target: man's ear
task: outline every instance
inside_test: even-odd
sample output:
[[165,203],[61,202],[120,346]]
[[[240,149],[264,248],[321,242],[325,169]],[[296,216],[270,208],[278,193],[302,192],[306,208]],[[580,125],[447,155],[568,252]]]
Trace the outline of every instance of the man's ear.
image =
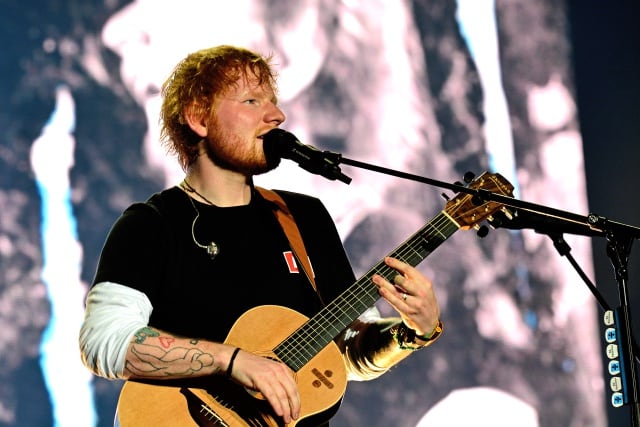
[[203,138],[207,136],[207,126],[206,115],[203,111],[195,102],[185,108],[184,113],[184,117],[187,123],[192,130],[198,135]]

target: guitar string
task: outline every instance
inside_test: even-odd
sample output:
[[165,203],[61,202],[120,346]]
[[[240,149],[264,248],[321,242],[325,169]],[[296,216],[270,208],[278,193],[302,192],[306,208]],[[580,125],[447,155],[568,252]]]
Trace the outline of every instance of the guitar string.
[[[464,203],[459,203],[449,212],[444,210],[405,242],[398,247],[402,248],[404,245],[408,251],[403,253],[404,249],[400,250],[396,255],[392,255],[406,262],[405,257],[411,250],[420,258],[414,266],[420,262],[461,227],[453,218],[456,212],[464,207]],[[339,313],[334,313],[332,307],[334,305],[339,308],[346,304],[341,304],[339,300],[347,300],[347,305],[352,298],[347,298],[349,295],[354,296],[364,310],[370,305],[363,302],[359,295],[364,291],[366,296],[371,289],[368,285],[365,289],[364,285],[368,284],[370,276],[376,272],[386,277],[396,271],[381,263],[377,263],[380,269],[376,270],[376,266],[373,268],[352,286],[350,287],[333,302],[323,309],[314,319],[327,320],[326,315],[330,315],[339,320],[340,318]],[[295,356],[308,345],[309,341],[316,344],[315,348],[316,352],[322,349],[330,340],[319,342],[317,337],[323,337],[318,331],[324,329],[319,321],[312,320],[300,328],[281,344],[285,351],[289,353],[293,351]],[[412,247],[412,245],[424,239],[424,233],[430,226],[441,234],[444,238],[435,244],[431,250],[424,256]],[[440,232],[439,228],[444,223],[450,225],[450,231],[448,234]],[[301,368],[306,362],[296,356],[297,361]],[[306,355],[306,361],[310,360],[316,353]],[[489,215],[488,209],[484,210],[483,217]],[[314,322],[320,326],[319,330],[313,326]],[[503,189],[499,188],[500,192],[504,193]],[[343,329],[348,325],[343,324]],[[472,198],[468,194],[466,198]],[[360,310],[355,313],[361,314]],[[379,298],[376,298],[372,301],[374,302]],[[337,328],[336,334],[340,332]],[[420,244],[424,247],[424,242]]]
[[[442,243],[456,231],[460,227],[453,221],[448,218],[444,213],[427,224],[413,236],[408,241],[403,249],[399,251],[396,248],[397,254],[391,256],[396,256],[400,259],[402,259],[407,263],[407,255],[412,251],[421,259],[413,265],[417,265],[421,261],[430,253],[423,255],[414,249],[416,242],[420,242],[420,240],[425,240],[424,237],[425,232],[430,228],[434,229],[442,235],[443,239],[438,242],[433,249],[434,249]],[[322,335],[318,333],[312,321],[306,331],[303,330],[298,332],[299,337],[288,341],[290,343],[292,342],[296,344],[293,348],[300,348],[299,344],[302,343],[302,349],[304,349],[304,343],[308,344],[310,340],[317,344],[315,348],[316,350],[320,350],[325,346],[328,341],[318,343],[317,337]],[[361,299],[358,295],[361,293],[362,289],[358,293],[358,285],[350,288],[348,292],[341,298],[336,299],[336,305],[340,306],[339,301],[341,299],[347,299],[348,294],[355,295],[357,301],[361,302],[361,307],[365,308],[369,306],[371,301],[375,302],[376,298],[375,298],[363,305]],[[385,272],[378,270],[374,267],[371,272],[386,275],[395,271],[387,266],[382,264],[382,268],[386,270]],[[449,223],[450,227],[450,233],[444,235],[440,230],[443,222]],[[337,314],[330,310],[325,312],[328,314],[337,317]],[[342,330],[336,328],[333,337]],[[363,281],[368,282],[368,277],[366,274]],[[358,315],[362,312],[356,311],[356,315]],[[320,320],[324,316],[321,312]],[[309,335],[305,339],[305,332]],[[424,247],[424,242],[419,244]],[[346,324],[342,323],[343,327],[347,326]],[[353,288],[354,292],[350,292]],[[354,308],[352,304],[350,308]],[[307,360],[311,359],[307,356]]]
[[[403,249],[399,251],[396,249],[397,254],[395,256],[402,259],[406,262],[407,254],[410,254],[412,252],[416,253],[419,257],[424,259],[423,255],[417,252],[414,247],[416,243],[424,239],[424,232],[429,228],[435,228],[439,232],[438,226],[439,228],[442,219],[447,219],[441,216],[426,225],[413,236],[404,244],[399,246]],[[369,306],[369,301],[364,305],[362,304],[362,300],[359,296],[361,292],[357,292],[358,285],[350,288],[345,294],[335,300],[338,301],[338,305],[340,305],[338,300],[346,300],[347,304],[353,297],[355,295],[357,301],[361,303],[361,306],[365,308]],[[376,272],[385,276],[389,274],[389,271],[393,272],[394,270],[385,265],[380,266],[387,271],[384,272],[379,269],[373,268],[370,273],[375,273]],[[309,337],[312,341],[316,342],[318,334],[313,326],[308,328],[313,335]],[[309,344],[309,339],[307,339],[303,336],[298,336],[297,340],[304,343]],[[368,278],[372,274],[368,274],[363,277],[359,282],[368,282]],[[332,315],[336,318],[337,314],[331,310],[330,306],[329,309],[325,314]],[[342,324],[343,328],[340,329],[336,328],[334,336],[342,330],[342,329],[348,325]],[[354,308],[353,304],[349,304],[350,308]],[[458,228],[457,226],[453,227],[454,231]],[[323,345],[320,345],[318,349],[322,349]],[[335,324],[335,322],[329,322],[329,324]],[[447,236],[442,235],[446,240]],[[357,310],[355,314],[360,314]],[[441,244],[443,240],[437,244]],[[324,320],[328,320],[326,316]],[[350,291],[355,290],[354,293]],[[292,342],[299,344],[295,341]],[[300,335],[303,331],[297,335]],[[362,283],[359,284],[362,286]],[[419,244],[423,245],[422,243]],[[339,315],[338,318],[339,321]]]
[[[368,279],[372,273],[378,272],[378,273],[386,276],[391,272],[396,271],[383,264],[380,266],[387,271],[383,272],[375,267],[366,275],[346,292],[337,299],[335,303],[328,306],[328,310],[324,310],[318,318],[328,320],[324,314],[332,315],[339,320],[339,316],[334,311],[332,306],[345,306],[340,300],[345,300],[348,302],[355,296],[356,302],[360,302],[360,306],[363,310],[369,307],[371,303],[378,299],[373,297],[364,304],[359,296],[363,290],[367,293],[372,289],[368,283]],[[286,350],[291,351],[297,349],[294,353],[297,364],[301,367],[305,362],[302,357],[301,350],[308,350],[309,343],[315,344],[314,349],[317,351],[321,350],[330,340],[325,337],[326,342],[319,342],[317,340],[325,335],[318,333],[313,321],[309,325],[296,333],[292,334],[293,339],[287,340],[285,344],[294,344]],[[400,245],[401,250],[396,249],[397,254],[393,255],[406,262],[407,255],[413,251],[420,258],[424,259],[424,256],[416,251],[414,247],[416,243],[424,239],[424,232],[433,227],[436,231],[440,232],[439,228],[446,217],[441,215],[426,225],[409,239],[402,245]],[[459,228],[456,224],[452,229],[448,236],[443,234],[444,239],[436,243],[439,245]],[[335,328],[333,337],[348,325],[341,322],[342,328]],[[307,362],[316,353],[314,353],[306,356]],[[355,311],[356,316],[362,313],[360,311]],[[335,322],[328,322],[329,326],[335,324]],[[323,329],[321,323],[315,322],[321,326],[320,329]],[[348,304],[353,308],[353,304]],[[343,314],[347,310],[342,310]],[[453,221],[449,221],[450,225]]]
[[[335,333],[331,335],[334,336],[348,326],[340,321],[340,313],[347,313],[347,309],[351,307],[356,315],[361,314],[359,307],[365,310],[370,306],[369,299],[362,301],[371,290],[369,283],[370,277],[376,273],[388,278],[395,270],[380,262],[352,286],[350,287],[333,302],[323,309],[317,319],[328,321],[331,316],[335,320],[326,323],[334,328]],[[327,344],[323,341],[318,340],[323,337],[327,342],[331,341],[321,331],[326,328],[316,321],[311,321],[291,335],[291,340],[287,339],[282,348],[283,352],[278,356],[284,359],[295,361],[301,367],[305,359],[308,360]],[[460,227],[450,218],[443,211],[395,250],[390,255],[407,262],[409,257],[412,253],[422,261],[424,257],[418,250],[418,245],[424,247],[424,242],[430,239],[425,239],[424,234],[430,227],[444,238],[436,243],[441,244]],[[315,344],[314,348],[315,352],[304,354],[310,343]],[[441,231],[448,223],[452,231],[447,235]],[[336,319],[341,324],[341,328],[334,327]],[[336,313],[335,308],[340,309]],[[339,308],[346,306],[343,310]],[[320,327],[315,326],[316,322]],[[438,237],[433,235],[429,237]]]
[[[424,233],[431,225],[436,231],[440,232],[439,228],[443,222],[447,222],[451,225],[453,225],[451,232],[448,236],[443,234],[444,239],[437,243],[436,247],[443,242],[455,232],[459,228],[460,228],[458,224],[453,221],[452,218],[448,218],[444,211],[432,221],[427,224],[420,230],[411,238],[408,240],[409,244],[406,245],[407,250],[411,251],[412,250],[417,254],[419,258],[423,258],[417,262],[421,262],[424,257],[414,249],[411,245],[416,243],[410,241],[413,240],[419,241],[421,236],[424,241],[423,235]],[[319,335],[314,326],[310,324],[312,326],[308,328],[306,327],[307,331],[303,330],[298,332],[298,338],[294,337],[294,341],[287,341],[287,342],[296,344],[295,347],[298,347],[299,342],[305,343],[309,344],[309,337],[312,341],[317,343],[318,340],[316,339]],[[357,290],[358,286],[349,287],[349,291],[353,290],[355,291],[350,293],[354,294],[355,293],[357,301],[359,299]],[[386,272],[379,271],[374,268],[371,272],[377,272],[385,276],[389,273],[389,270],[394,271],[388,267]],[[404,255],[400,250],[396,256],[401,259],[405,258],[405,253]],[[326,344],[322,341],[319,346],[316,347],[316,351],[320,349]],[[330,310],[325,313],[335,317],[337,315]],[[313,333],[313,335],[309,335],[305,340],[305,332],[309,334]],[[323,312],[320,316],[321,320],[324,315]],[[365,275],[364,279],[368,279],[368,275]],[[458,210],[461,206],[457,206]],[[336,328],[336,333],[339,332]],[[357,310],[355,314],[359,313]],[[347,326],[343,324],[344,328]],[[340,299],[339,297],[336,301]],[[304,349],[304,345],[302,348]]]

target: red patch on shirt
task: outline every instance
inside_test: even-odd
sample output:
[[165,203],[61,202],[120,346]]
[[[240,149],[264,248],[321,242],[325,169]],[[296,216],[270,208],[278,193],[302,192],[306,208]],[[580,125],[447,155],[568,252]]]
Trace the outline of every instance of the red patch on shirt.
[[[290,273],[300,273],[300,270],[297,264],[296,259],[292,251],[287,251],[282,253],[284,257]],[[315,273],[313,272],[313,268],[310,264],[311,269],[311,273],[315,279]]]
[[283,254],[290,273],[299,273],[300,271],[298,267],[294,256],[292,252],[291,251],[287,251],[283,253]]

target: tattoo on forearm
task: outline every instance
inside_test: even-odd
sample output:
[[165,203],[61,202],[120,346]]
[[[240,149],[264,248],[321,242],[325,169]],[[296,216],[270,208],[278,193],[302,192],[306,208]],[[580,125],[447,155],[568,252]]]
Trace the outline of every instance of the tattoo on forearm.
[[138,330],[135,334],[135,341],[137,344],[141,344],[149,337],[157,337],[160,335],[159,332],[149,327],[145,327]]
[[132,352],[136,359],[126,361],[126,370],[138,376],[148,376],[149,374],[169,376],[182,376],[197,375],[206,368],[214,366],[214,356],[199,349],[180,347],[175,347],[167,351],[162,348],[163,347],[144,344],[137,344],[132,347]]
[[160,336],[159,339],[160,343],[163,348],[168,348],[175,342],[175,338],[169,337],[164,337]]

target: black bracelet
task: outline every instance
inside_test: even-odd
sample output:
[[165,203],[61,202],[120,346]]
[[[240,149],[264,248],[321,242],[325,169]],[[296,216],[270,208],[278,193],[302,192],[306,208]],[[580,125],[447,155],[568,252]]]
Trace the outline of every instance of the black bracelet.
[[235,359],[238,354],[241,348],[237,347],[232,354],[227,368],[225,374],[226,372],[226,376],[230,378],[232,373],[233,366]]

